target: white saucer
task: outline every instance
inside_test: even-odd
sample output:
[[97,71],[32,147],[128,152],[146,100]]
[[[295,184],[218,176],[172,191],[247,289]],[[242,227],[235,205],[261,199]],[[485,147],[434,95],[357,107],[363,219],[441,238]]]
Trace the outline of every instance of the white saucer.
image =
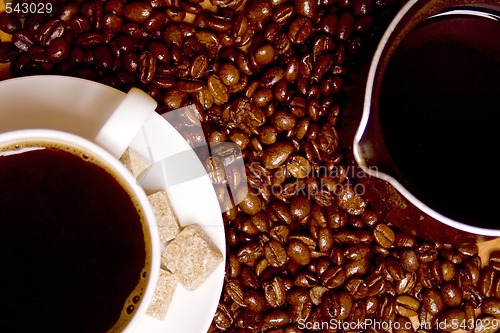
[[[42,128],[55,129],[70,132],[92,140],[109,115],[124,97],[124,93],[113,88],[91,81],[69,77],[44,75],[11,79],[0,82],[0,132],[29,128]],[[187,291],[179,283],[165,320],[161,321],[145,316],[138,325],[137,333],[173,332],[180,333],[203,333],[207,332],[216,310],[223,286],[226,252],[224,228],[219,204],[208,174],[193,180],[167,187],[168,181],[159,175],[156,180],[157,189],[164,189],[168,192],[170,200],[182,226],[198,223],[224,255],[224,259],[213,274],[199,288],[192,292]],[[144,139],[144,132],[150,138],[154,138],[155,147],[161,150],[164,157],[191,149],[189,145],[167,121],[155,113],[147,122],[141,131],[130,145],[144,156],[148,156],[148,149]],[[166,178],[173,177],[167,170]]]

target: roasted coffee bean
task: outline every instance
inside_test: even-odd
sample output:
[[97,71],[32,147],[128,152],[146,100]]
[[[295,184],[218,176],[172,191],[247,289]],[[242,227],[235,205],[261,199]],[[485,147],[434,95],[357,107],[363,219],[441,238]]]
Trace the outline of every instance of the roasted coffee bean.
[[369,254],[371,250],[369,245],[364,244],[352,244],[347,247],[344,252],[345,257],[349,259],[358,260],[366,258]]
[[215,314],[214,317],[214,322],[218,329],[226,329],[230,328],[233,323],[233,319],[232,314],[230,310],[225,304],[221,303],[219,303]]
[[400,252],[400,260],[402,267],[406,270],[410,272],[414,272],[418,269],[419,265],[418,258],[416,252],[412,249],[405,249]]
[[[47,57],[46,50],[45,48],[39,45],[34,45],[29,48],[28,54],[31,59],[33,62],[42,63],[48,63],[49,61]],[[68,49],[69,51],[69,46]]]
[[324,252],[329,252],[332,248],[334,244],[334,239],[332,230],[330,228],[324,227],[325,228],[320,228],[318,236],[318,245],[319,251]]
[[285,286],[282,279],[278,275],[270,281],[264,282],[263,286],[264,294],[267,304],[271,307],[275,308],[280,307],[284,305],[286,301],[286,293]]
[[307,0],[300,0],[295,2],[295,12],[299,15],[301,15],[307,17],[311,19],[316,19],[317,7],[318,2],[317,1]]
[[[70,46],[68,42],[63,38],[60,37],[53,40],[47,48],[45,55],[47,60],[53,64],[60,63],[68,59],[70,52]],[[111,66],[114,64],[112,60],[109,65]],[[33,55],[30,56],[33,58]]]
[[[366,206],[366,203],[360,195],[358,195],[352,186],[343,186],[338,197],[338,203],[340,208],[344,210],[348,213],[352,215],[358,215],[362,214]],[[394,239],[393,234],[387,229],[383,227],[379,227],[378,233],[379,241],[382,241],[386,246],[390,246],[389,242],[391,245]]]
[[270,237],[276,240],[282,244],[284,244],[288,242],[290,234],[290,228],[286,225],[282,225],[278,224],[273,227],[269,232]]
[[365,274],[368,270],[369,266],[369,261],[368,257],[363,259],[357,260],[349,260],[349,261],[345,263],[346,276],[348,277],[355,276],[361,276]]
[[383,295],[379,303],[377,311],[377,315],[381,320],[389,322],[394,320],[397,312],[396,309],[396,301],[393,296],[389,295]]
[[309,216],[311,209],[311,203],[309,199],[304,195],[299,195],[292,197],[292,198],[290,202],[290,211],[292,218],[292,219],[300,221]]
[[385,265],[387,272],[393,280],[399,281],[405,277],[405,272],[399,261],[395,258],[389,256],[386,260],[386,265]]
[[256,312],[251,310],[247,308],[243,308],[237,315],[235,319],[235,323],[238,328],[251,330],[255,330],[263,325],[263,316],[261,312]]
[[295,285],[299,287],[310,288],[317,285],[318,283],[318,278],[313,273],[309,272],[301,272],[296,275],[294,280],[293,281]]
[[244,301],[244,292],[243,288],[241,284],[238,280],[230,280],[225,284],[225,288],[224,290],[230,297],[234,302],[241,306],[245,307],[246,305]]
[[13,34],[12,38],[12,42],[14,46],[18,49],[22,51],[27,52],[32,45],[36,43],[36,41],[35,37],[30,31],[22,29],[23,30],[18,30]]
[[240,74],[236,66],[230,63],[223,63],[219,69],[219,75],[222,82],[227,86],[233,86],[239,82],[240,78]]
[[203,45],[204,45],[207,51],[207,56],[211,57],[216,54],[217,49],[219,46],[219,41],[216,34],[213,32],[209,30],[205,29],[199,29],[201,30],[196,30],[194,35],[199,42]]
[[240,202],[238,206],[244,212],[250,215],[254,215],[259,212],[262,208],[262,204],[258,196],[250,192],[246,192],[246,191],[241,190],[236,194],[239,202]]
[[458,251],[463,255],[467,257],[469,257],[476,256],[478,253],[478,247],[476,243],[464,243],[466,244],[462,244],[458,247]]
[[255,290],[249,290],[244,293],[243,298],[244,302],[249,309],[256,312],[262,312],[266,307],[266,301],[263,295],[257,291]]
[[401,295],[397,297],[396,302],[396,310],[400,316],[406,317],[408,318],[416,316],[418,312],[419,306],[420,308],[420,303],[418,300],[411,296],[407,295]]
[[500,271],[500,251],[494,251],[490,253],[489,258],[489,263],[488,261],[489,266],[496,270],[496,271]]
[[406,273],[404,277],[400,280],[395,282],[395,290],[397,294],[412,294],[413,291],[417,282],[417,276],[415,272],[411,272],[413,273]]
[[[455,269],[455,265],[451,262],[448,260],[444,260],[440,263],[439,267],[441,271],[443,281],[450,281],[454,279],[456,270]],[[479,274],[479,271],[477,271],[477,274]],[[476,281],[476,286],[477,284],[477,279]]]
[[288,32],[288,37],[291,42],[296,44],[300,44],[305,42],[312,32],[313,28],[312,22],[309,18],[305,17],[299,17],[293,21],[290,25]]
[[142,52],[139,58],[138,63],[138,70],[139,80],[143,83],[148,83],[152,81],[154,77],[156,70],[156,58],[151,52],[146,50]]
[[20,29],[22,26],[22,24],[18,17],[16,16],[12,13],[7,13],[6,11],[2,11],[1,13],[0,11],[0,30],[8,34],[12,34],[16,31]]
[[[248,266],[246,265],[242,265],[239,282],[240,281],[243,287],[256,289],[260,288],[260,283],[256,274],[254,270]],[[240,262],[241,262],[240,257],[239,259],[238,254],[237,252],[237,257]]]
[[337,247],[334,246],[332,250],[331,251],[330,257],[332,264],[341,266],[345,263],[346,259],[341,248]]
[[430,271],[432,276],[437,283],[441,283],[443,281],[443,277],[441,268],[441,264],[439,260],[435,260],[437,261],[432,262],[429,264],[430,268]]
[[314,305],[318,305],[321,303],[322,297],[325,292],[329,290],[329,289],[323,286],[315,286],[310,289],[310,296],[311,300]]
[[288,172],[294,177],[298,179],[302,179],[307,177],[310,173],[312,170],[311,164],[309,162],[306,158],[300,155],[293,155],[288,159],[287,168]]
[[271,123],[276,127],[278,131],[287,131],[292,130],[295,126],[297,117],[293,114],[289,112],[280,110],[280,111],[275,112],[271,117]]
[[301,265],[307,265],[311,260],[311,253],[309,247],[301,240],[293,238],[295,239],[290,239],[287,245],[287,253],[290,259],[294,260],[296,262]]
[[376,296],[382,293],[385,289],[385,283],[384,279],[382,275],[372,273],[365,279],[368,289],[367,295],[370,296]]
[[[319,256],[316,262],[316,265],[315,272],[318,277],[322,275],[329,267],[337,264],[332,261],[326,256],[320,255],[322,256]],[[313,270],[312,270],[313,272],[315,271]]]
[[286,264],[287,260],[288,260],[287,253],[285,249],[281,244],[281,243],[275,240],[271,240],[265,245],[264,250],[265,256],[269,263],[271,265],[275,267],[280,267]]
[[[251,96],[247,95],[247,97],[251,97],[253,102],[258,106],[260,107],[264,107],[270,103],[272,101],[273,97],[273,93],[271,89],[267,88],[266,88],[257,89],[259,83],[260,82],[254,81],[256,84],[255,88],[251,94]],[[247,87],[247,92],[248,90],[248,85]]]
[[334,234],[334,238],[336,243],[357,244],[361,242],[358,236],[354,230],[344,229],[338,229]]
[[364,299],[367,295],[368,291],[368,287],[367,285],[362,279],[358,278],[353,278],[346,282],[346,288],[351,294],[354,300],[355,299]]
[[437,321],[442,327],[439,329],[445,332],[449,332],[457,330],[461,328],[460,325],[464,324],[466,319],[464,311],[460,309],[450,309],[441,314],[438,318]]
[[352,308],[352,298],[348,292],[344,291],[337,293],[333,290],[329,290],[323,294],[320,306],[321,311],[322,315],[328,319],[344,320],[348,317],[350,312]]
[[99,44],[103,44],[105,41],[105,39],[102,33],[98,32],[93,32],[89,31],[78,35],[75,42],[77,46],[79,46],[85,49],[90,49],[94,47]]
[[288,141],[281,141],[283,142],[278,142],[271,145],[265,150],[262,156],[262,162],[264,166],[268,169],[272,170],[277,168],[284,163],[295,149],[292,143]]
[[287,312],[283,310],[279,309],[273,309],[275,310],[270,310],[264,315],[263,322],[264,328],[269,327],[281,327],[286,325],[290,322],[290,318]]
[[461,304],[462,302],[463,296],[463,292],[460,288],[456,283],[452,281],[449,281],[444,283],[441,287],[441,293],[444,303],[450,307],[455,307]]
[[366,314],[369,316],[374,315],[377,311],[379,303],[379,299],[378,298],[373,296],[370,296],[365,299],[365,304]]
[[128,3],[124,5],[123,10],[123,14],[127,20],[132,21],[137,23],[141,23],[145,22],[148,17],[152,14],[153,9],[150,3],[146,1],[134,1]]
[[373,234],[377,243],[383,247],[385,248],[389,248],[393,243],[395,238],[395,235],[391,228],[385,224],[380,223],[376,225],[373,231]]
[[167,20],[171,21],[172,22],[182,22],[185,20],[186,16],[186,12],[180,7],[168,7],[165,12]]
[[207,15],[204,20],[205,23],[207,27],[208,28],[215,31],[220,32],[229,32],[232,28],[232,22],[231,18],[217,15]]
[[120,32],[123,26],[123,19],[122,17],[115,14],[109,13],[103,17],[103,27],[106,35],[109,36],[107,39],[111,39],[111,37],[113,37],[119,32]]
[[483,302],[481,306],[481,310],[483,314],[491,315],[498,319],[500,319],[500,299],[495,297],[489,297],[491,298],[486,298]]
[[[401,231],[397,231],[396,233],[395,231],[395,240],[393,244],[396,248],[410,248],[414,247],[416,243],[416,239],[415,236],[409,234]],[[366,223],[370,226],[374,226],[375,223],[368,223],[365,220],[364,215],[366,212],[365,213],[361,215],[361,216],[365,222]],[[371,220],[378,221],[375,213],[371,212],[371,214],[375,215]]]
[[459,264],[462,263],[463,259],[463,257],[460,253],[460,252],[455,249],[447,248],[443,248],[445,249],[441,249],[439,253],[442,257],[450,261],[455,264]]
[[204,81],[191,79],[182,79],[177,82],[176,83],[176,87],[181,91],[189,93],[193,93],[201,91],[206,89],[206,87]]
[[290,306],[290,318],[292,322],[297,322],[304,321],[308,318],[311,313],[313,303],[312,302],[309,291],[305,288],[297,287],[289,291],[287,295],[287,301]]
[[262,245],[256,242],[252,242],[243,246],[238,250],[237,255],[239,261],[250,266],[252,266],[256,263],[257,259],[261,257],[264,253],[264,249],[263,249]]
[[250,23],[261,25],[271,18],[272,10],[272,6],[269,0],[255,0],[248,3],[246,8],[247,18]]
[[279,220],[288,224],[292,223],[292,218],[288,205],[287,205],[282,201],[274,201],[269,204],[270,211],[274,213]]
[[62,36],[65,30],[65,23],[61,20],[54,19],[49,21],[44,25],[40,29],[37,35],[38,42],[43,45],[49,45],[53,40]]
[[320,278],[322,285],[330,289],[333,289],[343,285],[347,277],[346,272],[344,268],[340,266],[335,266],[330,268],[329,268],[322,274],[321,274]]
[[254,54],[255,62],[260,66],[264,66],[269,64],[273,62],[275,59],[275,50],[272,44],[265,44],[261,46],[254,52]]
[[437,320],[437,315],[431,314],[428,310],[421,308],[418,314],[418,320],[421,324],[423,326],[429,327],[433,327],[439,324],[435,321]]
[[104,6],[103,11],[106,13],[111,13],[122,16],[121,15],[123,14],[123,3],[119,0],[109,0]]
[[416,249],[417,254],[418,258],[421,263],[428,263],[434,261],[438,256],[438,252],[434,244],[433,243],[423,242],[418,245]]
[[214,102],[219,105],[228,102],[229,98],[227,87],[221,80],[219,77],[213,74],[210,74],[207,80],[207,84],[209,91],[210,91],[214,98]]
[[423,291],[422,296],[422,307],[431,314],[436,315],[440,313],[445,309],[445,304],[442,295],[438,289],[434,288],[430,288]]
[[337,13],[329,13],[331,14],[324,15],[320,21],[319,24],[319,28],[323,31],[327,33],[332,35],[336,34],[336,32],[338,28],[338,21],[339,21]]
[[495,283],[498,274],[496,270],[489,266],[487,266],[482,270],[479,282],[479,288],[481,292],[485,297],[489,297],[493,296],[495,288]]

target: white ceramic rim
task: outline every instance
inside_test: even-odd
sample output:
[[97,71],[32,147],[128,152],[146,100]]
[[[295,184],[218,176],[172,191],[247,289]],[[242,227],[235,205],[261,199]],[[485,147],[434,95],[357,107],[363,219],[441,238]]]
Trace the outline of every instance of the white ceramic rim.
[[123,330],[123,333],[132,333],[144,315],[153,297],[158,280],[160,267],[160,246],[159,237],[154,214],[145,193],[141,187],[137,185],[137,181],[121,162],[102,147],[84,138],[71,133],[58,130],[46,129],[22,129],[0,133],[0,146],[4,146],[18,142],[27,141],[38,141],[61,142],[90,152],[99,158],[122,177],[133,192],[141,207],[145,216],[151,240],[151,266],[147,284],[144,292],[132,318]]
[[424,213],[441,222],[451,227],[467,232],[479,235],[496,237],[500,236],[500,230],[482,228],[468,225],[450,218],[439,213],[425,204],[408,191],[404,186],[393,177],[383,172],[376,170],[367,167],[366,162],[361,153],[360,143],[367,126],[370,114],[374,82],[383,51],[384,51],[390,38],[404,17],[405,17],[415,4],[421,2],[421,0],[410,0],[399,11],[385,31],[377,47],[371,62],[367,79],[363,105],[363,110],[361,120],[353,141],[353,153],[356,161],[363,171],[369,175],[386,181],[392,185],[400,194],[407,198],[410,202]]

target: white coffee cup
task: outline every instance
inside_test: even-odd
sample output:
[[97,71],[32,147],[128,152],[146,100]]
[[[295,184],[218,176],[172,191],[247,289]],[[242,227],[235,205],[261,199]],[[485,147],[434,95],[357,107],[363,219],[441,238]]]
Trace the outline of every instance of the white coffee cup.
[[[157,102],[140,90],[133,88],[126,96],[120,105],[111,115],[97,136],[93,141],[74,134],[62,131],[49,129],[25,129],[6,132],[0,134],[0,156],[2,155],[1,151],[7,149],[10,153],[18,147],[22,148],[38,142],[46,143],[52,148],[59,145],[82,152],[96,159],[100,165],[116,178],[137,205],[139,214],[142,218],[147,257],[145,270],[147,274],[146,280],[138,298],[134,300],[130,315],[115,327],[110,331],[132,332],[141,319],[145,314],[153,296],[158,279],[160,264],[160,244],[155,217],[146,194],[132,175],[118,159],[133,139],[143,124],[154,111]],[[28,298],[24,302],[31,302]]]

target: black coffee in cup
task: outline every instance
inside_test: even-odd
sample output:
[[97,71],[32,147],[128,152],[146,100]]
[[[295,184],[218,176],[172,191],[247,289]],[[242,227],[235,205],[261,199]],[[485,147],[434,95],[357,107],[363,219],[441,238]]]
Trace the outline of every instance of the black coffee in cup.
[[47,142],[27,142],[3,148],[0,154],[0,328],[6,332],[106,332],[112,328],[120,331],[127,323],[142,295],[147,281],[150,253],[144,218],[138,204],[122,179],[101,161],[88,153],[62,144]]
[[491,158],[496,154],[500,119],[500,23],[497,15],[481,10],[449,10],[426,20],[408,33],[397,47],[388,64],[381,84],[379,104],[380,123],[384,139],[389,152],[399,170],[400,182],[423,202],[433,209],[453,219],[485,228],[496,228],[494,214],[498,195],[490,193],[500,185]]

